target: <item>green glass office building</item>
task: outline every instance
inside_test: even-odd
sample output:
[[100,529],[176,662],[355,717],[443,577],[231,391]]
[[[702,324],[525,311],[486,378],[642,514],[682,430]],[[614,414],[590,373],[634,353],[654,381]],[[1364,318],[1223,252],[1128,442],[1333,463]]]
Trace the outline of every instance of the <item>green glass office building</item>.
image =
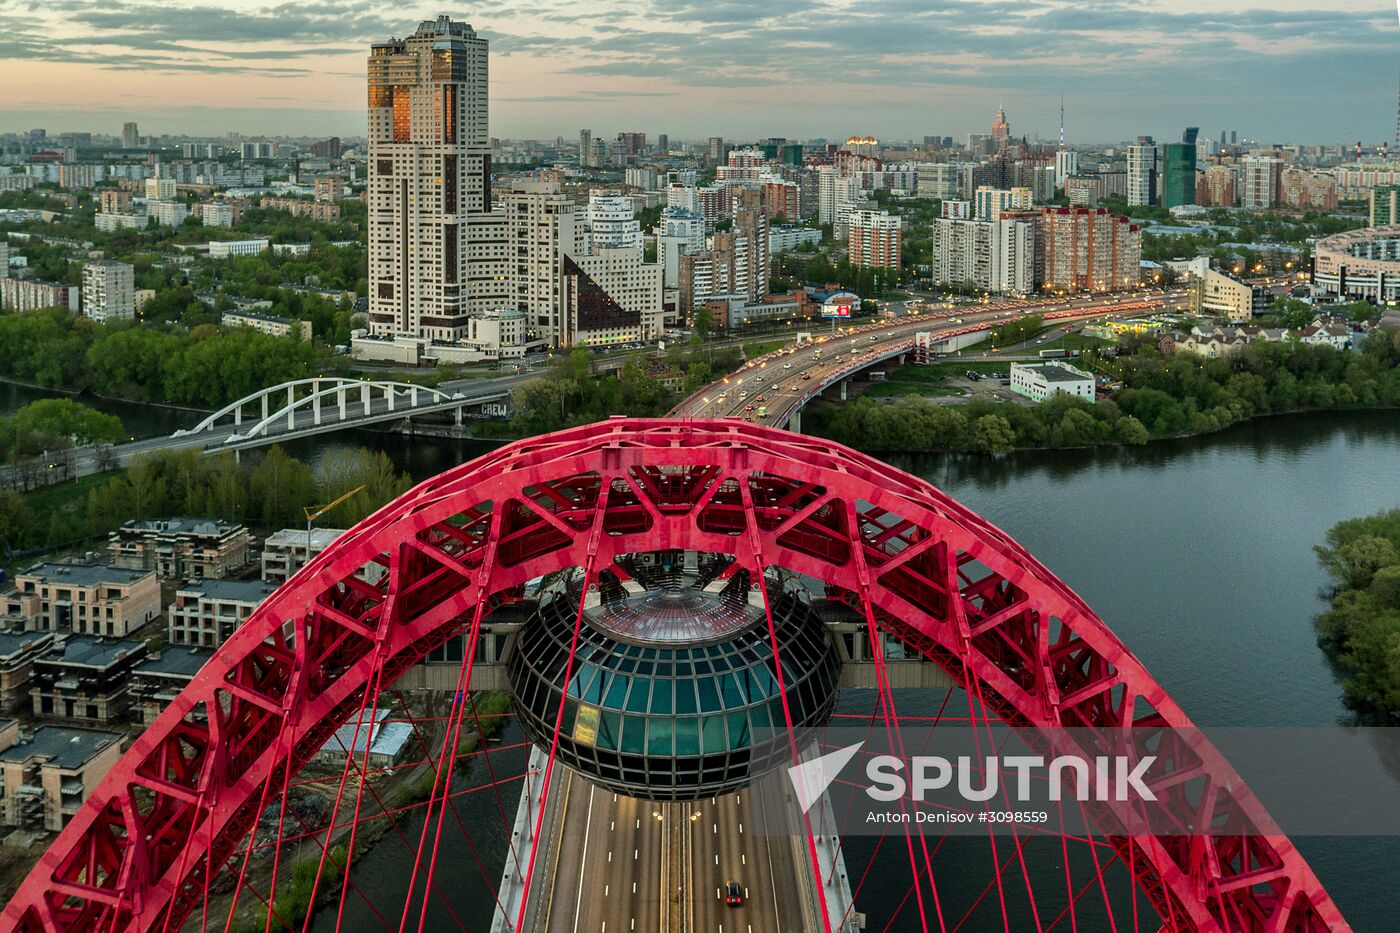
[[1163,187],[1162,205],[1168,208],[1188,204],[1194,204],[1196,200],[1196,146],[1184,143],[1169,143],[1164,146]]

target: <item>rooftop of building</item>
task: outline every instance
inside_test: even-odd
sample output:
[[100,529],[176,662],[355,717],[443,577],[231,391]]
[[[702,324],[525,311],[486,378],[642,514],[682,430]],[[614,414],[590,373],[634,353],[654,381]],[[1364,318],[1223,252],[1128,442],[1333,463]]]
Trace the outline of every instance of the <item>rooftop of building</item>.
[[128,521],[121,526],[121,531],[146,533],[212,535],[221,535],[242,530],[246,530],[242,524],[215,519],[195,517],[178,516],[164,519],[136,519]]
[[286,324],[293,323],[291,319],[274,315],[264,314],[248,310],[232,309],[222,313],[222,318],[237,318],[261,321],[277,324]]
[[41,631],[11,631],[0,631],[0,658],[6,658],[23,652],[53,637],[53,633]]
[[119,639],[107,639],[89,635],[76,634],[63,636],[56,640],[53,650],[39,658],[38,662],[57,663],[102,668],[108,667],[134,654],[145,654],[145,642]]
[[276,589],[276,585],[260,580],[207,579],[182,582],[176,594],[187,595],[199,594],[207,599],[259,603]]
[[70,584],[78,586],[94,586],[104,584],[124,585],[133,583],[152,575],[152,571],[127,570],[106,565],[84,564],[69,564],[45,562],[35,565],[15,576],[36,577],[41,581],[56,584]]
[[170,647],[151,656],[136,666],[133,673],[166,674],[180,675],[192,677],[204,664],[212,654],[212,650],[193,647]]
[[1077,382],[1093,379],[1092,375],[1061,362],[1055,361],[1026,364],[1015,364],[1024,369],[1036,371],[1047,382]]
[[0,753],[0,761],[23,762],[36,757],[47,759],[60,768],[71,769],[80,767],[101,751],[122,739],[121,734],[110,732],[50,725],[39,726],[28,739],[24,739]]
[[[287,528],[275,532],[265,538],[265,545],[273,545],[305,548],[307,541],[307,533],[305,529]],[[311,532],[311,544],[314,549],[322,549],[328,546],[341,536],[346,533],[346,529],[326,528],[314,528]]]
[[372,723],[369,716],[363,712],[355,721],[344,724],[322,745],[322,751],[327,753],[344,754],[347,750],[354,754],[363,754],[368,743],[372,755],[385,755],[396,757],[413,734],[413,725],[407,722],[386,721],[390,711],[386,709],[376,709]]

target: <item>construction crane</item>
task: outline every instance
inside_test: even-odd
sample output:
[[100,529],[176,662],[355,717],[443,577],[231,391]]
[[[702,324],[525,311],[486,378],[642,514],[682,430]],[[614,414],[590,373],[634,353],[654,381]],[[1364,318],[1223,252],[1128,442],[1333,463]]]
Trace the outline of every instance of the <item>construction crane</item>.
[[307,553],[306,558],[309,563],[312,556],[312,539],[313,523],[320,517],[365,489],[367,484],[363,484],[350,490],[327,504],[319,506],[307,506],[303,508],[307,521]]

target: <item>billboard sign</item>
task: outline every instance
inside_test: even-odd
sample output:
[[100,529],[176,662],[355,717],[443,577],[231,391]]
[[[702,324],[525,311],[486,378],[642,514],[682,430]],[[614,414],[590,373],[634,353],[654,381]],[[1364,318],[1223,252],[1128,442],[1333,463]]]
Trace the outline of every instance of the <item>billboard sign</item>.
[[858,308],[860,300],[854,293],[844,292],[831,295],[823,302],[821,314],[826,318],[840,318],[845,319],[850,318],[854,310]]

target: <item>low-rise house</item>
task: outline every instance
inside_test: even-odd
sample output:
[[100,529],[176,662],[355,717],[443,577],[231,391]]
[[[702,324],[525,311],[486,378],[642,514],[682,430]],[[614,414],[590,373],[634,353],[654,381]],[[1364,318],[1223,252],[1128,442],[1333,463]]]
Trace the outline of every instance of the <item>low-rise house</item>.
[[1013,363],[1010,372],[1010,389],[1037,402],[1041,402],[1061,393],[1086,400],[1092,404],[1095,400],[1095,380],[1092,374],[1060,361],[1051,361],[1042,363],[1028,364]]
[[131,671],[130,686],[132,719],[143,725],[150,725],[189,683],[212,654],[212,650],[190,647],[167,649],[152,653]]
[[1218,358],[1237,352],[1252,343],[1258,341],[1278,342],[1293,336],[1288,330],[1279,328],[1265,328],[1254,326],[1245,326],[1230,328],[1207,328],[1197,325],[1189,334],[1175,333],[1164,335],[1159,341],[1159,349],[1165,356],[1177,352],[1186,352],[1210,358]]
[[1329,346],[1335,349],[1342,350],[1351,345],[1353,334],[1349,326],[1338,324],[1321,324],[1315,323],[1298,332],[1298,339],[1303,343],[1316,346]]
[[17,722],[0,720],[0,823],[25,829],[56,832],[62,829],[82,805],[98,782],[116,763],[120,756],[122,737],[119,733],[48,725],[39,726],[28,739],[19,738]]
[[309,535],[304,529],[289,528],[278,531],[266,538],[261,556],[261,575],[264,580],[276,584],[283,583],[314,556],[325,549],[344,533],[344,529],[314,528]]
[[348,750],[353,754],[357,762],[363,762],[367,744],[369,748],[368,767],[373,768],[387,768],[401,761],[410,747],[414,727],[410,722],[388,721],[390,710],[380,708],[375,710],[372,723],[367,710],[362,710],[359,717],[339,727],[316,754],[317,760],[334,765],[343,765]]
[[0,711],[9,712],[29,703],[29,689],[34,660],[45,653],[52,647],[55,636],[50,632],[11,630],[0,631]]
[[176,592],[168,613],[169,641],[174,645],[216,647],[229,638],[267,596],[275,590],[275,585],[259,580],[203,580],[184,583]]
[[119,637],[124,637],[157,617],[161,610],[161,593],[156,574],[150,571],[89,564],[42,563],[16,574],[14,589],[3,595],[5,615],[19,620],[25,629]]
[[249,530],[242,524],[213,519],[178,517],[167,519],[138,519],[127,522],[109,536],[114,566],[129,569],[154,571],[161,579],[220,579],[249,562]]
[[34,659],[30,691],[31,709],[34,716],[101,724],[122,720],[130,702],[129,677],[134,667],[147,656],[147,645],[142,641],[108,640],[82,634],[56,637],[51,651]]

